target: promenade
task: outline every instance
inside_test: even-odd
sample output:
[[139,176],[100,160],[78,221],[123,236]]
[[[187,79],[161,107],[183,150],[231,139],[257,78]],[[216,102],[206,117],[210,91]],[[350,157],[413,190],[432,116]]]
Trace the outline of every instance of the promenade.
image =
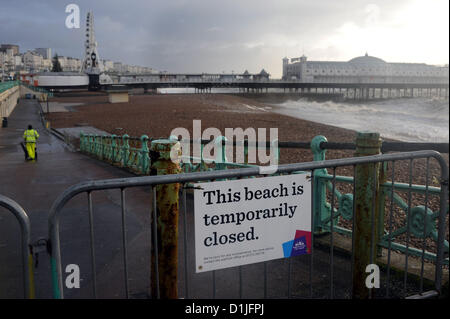
[[[79,182],[88,180],[127,177],[131,174],[76,152],[70,151],[64,143],[44,129],[40,121],[38,101],[22,99],[9,118],[8,127],[0,129],[0,194],[10,197],[22,206],[28,214],[31,224],[31,238],[33,243],[40,238],[48,238],[47,221],[50,207],[60,193],[69,187]],[[70,202],[63,214],[62,230],[63,260],[67,263],[77,263],[81,268],[82,287],[75,295],[79,297],[92,297],[91,286],[86,284],[90,276],[89,240],[87,206],[87,199],[81,195]],[[0,210],[1,235],[0,240],[0,298],[22,297],[21,261],[19,250],[19,227],[17,221],[4,210]],[[103,194],[97,198],[94,194],[94,222],[95,226],[98,270],[108,263],[116,254],[121,241],[120,218],[120,197]],[[127,197],[129,207],[133,207],[133,212],[128,213],[127,219],[129,240],[142,231],[144,222],[148,222],[143,213],[148,207],[143,205],[142,197],[148,196],[143,191],[133,190]],[[38,266],[35,271],[36,297],[41,298],[52,298],[50,270],[48,255],[44,252],[38,256]],[[37,144],[38,162],[26,162],[20,144],[23,133],[29,123],[41,134]],[[113,283],[106,292],[108,297],[118,296]],[[141,197],[137,205],[135,199]],[[63,241],[69,239],[68,245]],[[99,277],[101,286],[101,274]]]

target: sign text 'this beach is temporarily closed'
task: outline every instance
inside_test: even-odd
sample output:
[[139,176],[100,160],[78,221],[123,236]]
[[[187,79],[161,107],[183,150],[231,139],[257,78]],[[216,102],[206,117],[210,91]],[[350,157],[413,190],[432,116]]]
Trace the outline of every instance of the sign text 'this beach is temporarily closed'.
[[279,176],[255,178],[195,184],[194,196],[195,228],[196,271],[201,272],[232,267],[311,253],[311,178],[310,173]]

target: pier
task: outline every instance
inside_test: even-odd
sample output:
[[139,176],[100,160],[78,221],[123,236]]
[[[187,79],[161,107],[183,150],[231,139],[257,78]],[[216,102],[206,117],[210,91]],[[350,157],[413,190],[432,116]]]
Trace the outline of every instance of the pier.
[[[143,88],[145,93],[156,93],[157,89],[172,88],[194,88],[196,93],[212,93],[212,89],[219,88],[233,88],[238,89],[238,93],[252,93],[257,94],[270,92],[311,95],[333,95],[340,96],[346,99],[364,100],[375,99],[404,98],[426,97],[431,98],[443,98],[448,99],[449,95],[449,83],[309,83],[297,81],[260,79],[259,80],[229,79],[222,79],[218,78],[214,80],[201,78],[195,79],[190,78],[185,75],[174,75],[169,78],[164,78],[153,76],[128,76],[120,77],[112,83],[100,83],[99,90],[106,91],[113,90],[118,86],[130,89]],[[37,86],[47,90],[57,91],[60,90],[70,90],[71,86],[66,85],[62,86],[57,83],[51,84],[47,83],[43,85],[39,85],[39,75],[36,75],[37,79]],[[89,85],[73,87],[73,89],[88,89]]]

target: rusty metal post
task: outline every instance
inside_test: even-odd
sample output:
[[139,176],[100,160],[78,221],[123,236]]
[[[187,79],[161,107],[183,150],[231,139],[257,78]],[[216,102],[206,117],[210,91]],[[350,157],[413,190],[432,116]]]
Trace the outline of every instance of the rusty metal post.
[[[377,249],[377,245],[379,234],[377,225],[379,220],[379,210],[376,206],[380,202],[378,198],[380,194],[379,179],[380,163],[356,165],[355,198],[355,208],[353,236],[354,236],[353,265],[353,298],[362,299],[367,299],[372,297],[372,291],[366,287],[365,281],[368,275],[366,268],[368,264],[376,263]],[[381,139],[379,133],[371,132],[358,132],[356,139],[356,149],[355,156],[366,156],[381,154]]]
[[[160,289],[159,294],[160,298],[167,299],[174,299],[178,298],[177,284],[178,262],[178,225],[179,203],[179,192],[180,184],[166,184],[156,186],[156,204],[156,208],[158,248],[158,262],[159,284]],[[162,139],[152,141],[150,149],[151,164],[151,175],[179,174],[181,171],[180,165],[181,153],[181,147],[179,142],[175,140]],[[152,297],[157,296],[155,262],[155,248],[152,244]]]

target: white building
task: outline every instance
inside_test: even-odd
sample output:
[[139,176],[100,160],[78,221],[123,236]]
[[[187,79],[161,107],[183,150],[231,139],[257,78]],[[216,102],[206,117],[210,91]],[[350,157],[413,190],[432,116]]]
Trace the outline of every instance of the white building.
[[112,62],[111,60],[112,66],[112,68],[109,64],[109,67],[104,70],[107,72],[113,72],[121,74],[149,74],[158,73],[158,72],[149,67],[147,67],[132,65],[124,64],[120,62]]
[[8,55],[5,53],[1,51],[0,52],[0,67],[3,71],[4,68],[6,70],[9,65],[10,64]]
[[43,57],[35,52],[33,51],[27,51],[23,56],[23,62],[24,66],[27,70],[32,72],[41,70],[43,65]]
[[123,72],[122,71],[122,63],[120,62],[114,62],[113,64],[113,68],[114,72],[119,73]]
[[18,45],[10,44],[1,44],[0,47],[0,52],[2,52],[6,53],[8,49],[9,50],[12,50],[12,55],[18,55],[19,53],[19,47]]
[[4,54],[4,53],[0,51],[0,69],[3,71],[5,69],[6,63],[6,54]]
[[22,67],[23,65],[23,60],[21,55],[15,55],[13,60],[14,62],[14,68],[17,69]]
[[306,56],[291,59],[283,58],[283,80],[297,80],[302,82],[315,83],[449,83],[449,70],[448,66],[435,66],[422,63],[389,63],[379,58],[370,56],[366,52],[366,55],[354,58],[347,62],[321,61],[308,61]]
[[45,72],[47,72],[51,71],[51,70],[53,66],[52,60],[50,59],[43,59],[42,62],[42,66],[41,70]]
[[80,71],[82,63],[80,59],[69,57],[62,56],[58,56],[58,59],[62,68],[64,72],[75,72]]
[[102,63],[103,61],[104,70],[107,71],[113,71],[114,67],[114,62],[111,60],[103,60]]

